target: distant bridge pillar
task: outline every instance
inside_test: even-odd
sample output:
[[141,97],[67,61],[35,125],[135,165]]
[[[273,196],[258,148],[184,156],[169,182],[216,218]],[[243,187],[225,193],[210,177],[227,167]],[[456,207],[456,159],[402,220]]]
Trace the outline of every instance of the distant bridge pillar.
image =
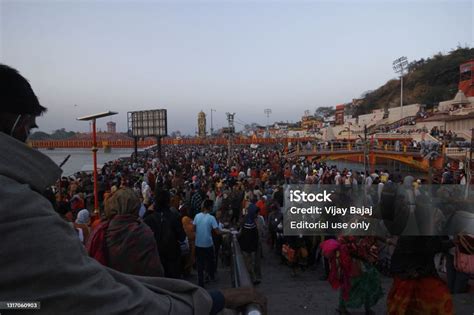
[[369,159],[370,171],[372,174],[375,170],[376,158],[376,155],[373,153],[370,153],[369,155]]

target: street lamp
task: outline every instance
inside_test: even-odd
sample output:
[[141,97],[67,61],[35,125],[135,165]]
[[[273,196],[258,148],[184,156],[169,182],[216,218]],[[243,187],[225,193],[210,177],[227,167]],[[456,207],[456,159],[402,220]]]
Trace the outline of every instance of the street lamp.
[[407,57],[403,56],[393,61],[393,68],[395,72],[400,74],[401,85],[400,104],[401,114],[400,119],[404,118],[403,117],[403,77],[404,73],[408,66],[408,62]]
[[104,112],[82,117],[77,118],[77,120],[84,121],[92,121],[92,127],[93,145],[92,149],[93,155],[93,168],[94,188],[94,212],[97,213],[99,212],[98,196],[97,175],[97,153],[98,147],[97,149],[96,128],[96,119],[105,117],[118,114],[118,112],[106,111],[108,112]]

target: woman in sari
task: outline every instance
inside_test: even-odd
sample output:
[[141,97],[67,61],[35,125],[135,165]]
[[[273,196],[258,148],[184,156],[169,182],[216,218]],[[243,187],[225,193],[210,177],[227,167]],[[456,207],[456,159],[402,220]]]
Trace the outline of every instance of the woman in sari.
[[446,251],[454,245],[449,239],[437,236],[401,236],[398,240],[391,261],[391,270],[394,280],[387,299],[387,313],[390,315],[422,315],[427,314],[450,315],[454,314],[452,298],[447,285],[444,281],[440,279],[436,270],[434,262],[434,257],[436,253]]
[[150,228],[138,217],[138,212],[141,204],[139,199],[135,192],[128,188],[120,188],[108,199],[105,205],[105,213],[108,220],[104,222],[92,233],[88,247],[89,254],[97,259],[96,255],[99,250],[99,255],[102,259],[98,260],[109,267],[122,272],[142,276],[163,276],[163,268],[159,258],[158,251],[154,235]]
[[329,261],[330,267],[330,271],[328,280],[334,289],[340,289],[339,308],[336,310],[341,314],[349,314],[348,308],[359,308],[364,307],[366,314],[375,314],[371,309],[379,300],[383,295],[381,283],[381,277],[374,264],[377,259],[376,250],[376,239],[372,237],[339,236],[337,240],[331,239],[322,242],[321,246],[323,254]]
[[82,239],[83,244],[87,244],[88,239],[90,234],[90,215],[89,210],[85,209],[83,209],[78,212],[77,217],[75,221],[74,226],[76,229],[81,229],[83,234],[83,241]]

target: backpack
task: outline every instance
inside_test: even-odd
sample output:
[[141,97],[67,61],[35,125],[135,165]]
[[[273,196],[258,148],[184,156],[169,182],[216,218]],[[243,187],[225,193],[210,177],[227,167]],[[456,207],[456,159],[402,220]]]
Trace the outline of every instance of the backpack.
[[177,250],[177,238],[175,230],[173,228],[173,223],[164,214],[164,212],[156,212],[149,216],[149,217],[152,222],[152,229],[154,233],[158,249],[160,255],[174,254]]

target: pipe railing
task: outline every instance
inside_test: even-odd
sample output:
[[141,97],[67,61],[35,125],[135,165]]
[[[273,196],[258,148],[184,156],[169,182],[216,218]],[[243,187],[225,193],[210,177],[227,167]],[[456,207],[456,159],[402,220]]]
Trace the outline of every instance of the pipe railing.
[[[305,145],[307,144],[298,145],[293,149],[288,150],[288,154],[299,154],[318,153],[322,154],[333,153],[342,153],[351,152],[364,151],[364,143],[344,142],[329,142],[326,144],[313,144],[310,146]],[[393,144],[375,143],[368,144],[368,149],[376,153],[381,153],[385,152],[390,153],[401,153],[420,154],[420,148],[405,144],[406,143],[401,143],[398,145]]]
[[[247,269],[245,263],[240,247],[237,237],[237,232],[233,230],[232,235],[232,240],[231,244],[232,252],[232,272],[233,284],[235,288],[242,287],[252,287],[253,285],[251,278]],[[261,315],[263,314],[258,304],[250,304],[245,307],[243,314],[246,315]]]

